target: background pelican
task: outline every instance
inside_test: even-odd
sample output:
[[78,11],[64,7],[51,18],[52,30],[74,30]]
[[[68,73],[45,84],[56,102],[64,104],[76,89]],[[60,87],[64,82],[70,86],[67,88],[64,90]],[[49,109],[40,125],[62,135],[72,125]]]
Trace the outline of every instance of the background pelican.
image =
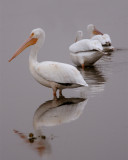
[[45,33],[42,28],[33,29],[29,37],[26,41],[16,52],[9,61],[9,62],[13,60],[16,56],[20,54],[23,50],[31,45],[33,45],[29,58],[29,68],[32,75],[39,83],[45,86],[53,89],[53,95],[55,99],[56,97],[56,92],[58,88],[60,91],[60,95],[62,95],[62,89],[69,88],[73,88],[83,86],[88,86],[88,85],[83,78],[80,73],[74,66],[67,64],[56,62],[49,61],[41,62],[39,63],[37,60],[37,54],[39,50],[44,42],[45,38]]
[[114,48],[111,44],[111,39],[109,35],[108,34],[104,34],[102,33],[98,30],[96,28],[93,24],[89,24],[87,27],[87,30],[91,39],[95,40],[99,40],[101,43],[104,49],[104,51],[109,52],[114,51]]
[[77,31],[77,33],[75,43],[72,44],[69,48],[71,59],[74,64],[78,66],[82,66],[83,70],[85,66],[89,66],[93,64],[103,56],[103,48],[101,44],[98,40],[87,39],[83,39],[83,32],[81,31]]

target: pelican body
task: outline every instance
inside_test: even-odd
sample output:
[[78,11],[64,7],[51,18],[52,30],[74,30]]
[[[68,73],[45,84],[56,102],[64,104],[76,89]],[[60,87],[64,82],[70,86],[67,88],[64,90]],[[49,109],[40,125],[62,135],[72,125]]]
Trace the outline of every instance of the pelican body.
[[78,66],[82,66],[83,70],[85,66],[89,66],[94,64],[97,61],[103,56],[103,48],[101,44],[98,40],[87,39],[83,39],[83,33],[82,31],[78,31],[77,34],[75,43],[72,44],[69,48],[71,59],[74,64]]
[[99,40],[97,41],[101,42],[102,45],[104,50],[102,51],[107,52],[115,51],[114,50],[114,48],[111,44],[111,39],[109,35],[108,34],[104,34],[102,33],[98,30],[96,28],[93,24],[89,24],[87,27],[87,29],[91,39],[95,40]]
[[85,66],[90,66],[97,62],[103,55],[103,52],[95,51],[91,51],[89,52],[79,52],[78,54],[72,53],[70,53],[71,58],[73,63],[77,66],[82,66],[83,70]]
[[74,88],[82,86],[88,86],[88,85],[85,81],[80,73],[74,66],[67,64],[56,62],[51,61],[39,62],[37,60],[37,54],[39,50],[43,44],[45,39],[45,33],[42,28],[33,29],[29,37],[26,41],[16,52],[9,61],[9,62],[11,61],[17,56],[26,48],[32,45],[31,51],[29,57],[29,68],[32,75],[36,81],[45,86],[53,89],[53,95],[55,99],[56,97],[56,92],[58,88],[60,91],[60,96],[62,96],[62,89],[69,88]]

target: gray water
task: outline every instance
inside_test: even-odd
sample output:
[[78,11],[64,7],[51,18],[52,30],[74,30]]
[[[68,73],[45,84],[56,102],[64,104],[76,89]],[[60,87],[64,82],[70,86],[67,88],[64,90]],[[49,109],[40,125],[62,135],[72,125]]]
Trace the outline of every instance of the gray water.
[[[128,160],[128,69],[128,48],[127,44],[128,40],[128,13],[127,8],[128,4],[126,0],[118,1],[120,0],[64,0],[45,1],[38,0],[34,1],[26,0],[19,1],[15,0],[3,0],[0,2],[1,32],[1,45],[0,50],[1,54],[0,63],[0,159],[3,160],[43,159],[54,160],[103,160]],[[10,63],[8,63],[8,60],[29,35],[32,29],[39,27],[43,28],[46,33],[46,41],[38,56],[39,61],[48,60],[57,61],[72,64],[68,50],[68,46],[74,42],[75,36],[77,30],[83,30],[85,34],[84,36],[88,38],[86,26],[91,23],[95,24],[101,32],[109,33],[112,39],[112,44],[117,50],[111,54],[103,57],[93,67],[85,68],[84,71],[78,68],[86,81],[89,85],[89,89],[81,88],[64,90],[63,94],[67,98],[56,101],[52,101],[52,90],[40,85],[34,80],[29,72],[28,65],[28,56],[31,48],[26,49],[23,53]],[[34,135],[43,135],[43,138],[39,137],[32,143],[29,143],[28,136],[31,131]]]

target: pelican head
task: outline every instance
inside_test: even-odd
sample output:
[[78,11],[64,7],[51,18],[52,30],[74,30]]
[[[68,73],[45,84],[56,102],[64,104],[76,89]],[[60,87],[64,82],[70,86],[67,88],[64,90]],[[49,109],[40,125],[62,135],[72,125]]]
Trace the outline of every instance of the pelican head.
[[35,29],[34,28],[31,32],[30,36],[33,38],[37,38],[38,39],[37,43],[40,39],[45,39],[45,33],[43,29],[39,28]]
[[76,42],[80,40],[83,39],[83,33],[80,29],[79,31],[77,31],[75,43]]
[[100,31],[96,29],[96,28],[93,24],[89,24],[87,27],[87,30],[90,36],[91,39],[94,35],[103,35]]
[[90,24],[87,26],[87,30],[92,32],[95,28],[96,27],[92,24]]
[[31,32],[29,37],[25,42],[15,53],[9,61],[10,62],[17,56],[22,52],[28,47],[32,45],[33,45],[37,48],[38,47],[39,49],[42,45],[45,39],[45,31],[44,33],[43,29],[39,28],[35,29],[33,29],[32,32]]
[[90,37],[94,36],[93,35],[93,32],[95,28],[96,27],[92,24],[90,24],[87,26],[87,30],[88,32]]

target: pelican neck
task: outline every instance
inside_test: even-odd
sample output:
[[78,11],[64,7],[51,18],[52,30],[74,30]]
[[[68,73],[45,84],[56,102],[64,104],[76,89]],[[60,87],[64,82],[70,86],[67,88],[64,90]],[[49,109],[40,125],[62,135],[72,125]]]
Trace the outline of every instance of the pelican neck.
[[38,48],[35,44],[31,49],[31,51],[29,57],[29,63],[37,63],[37,54],[39,51],[39,46]]

